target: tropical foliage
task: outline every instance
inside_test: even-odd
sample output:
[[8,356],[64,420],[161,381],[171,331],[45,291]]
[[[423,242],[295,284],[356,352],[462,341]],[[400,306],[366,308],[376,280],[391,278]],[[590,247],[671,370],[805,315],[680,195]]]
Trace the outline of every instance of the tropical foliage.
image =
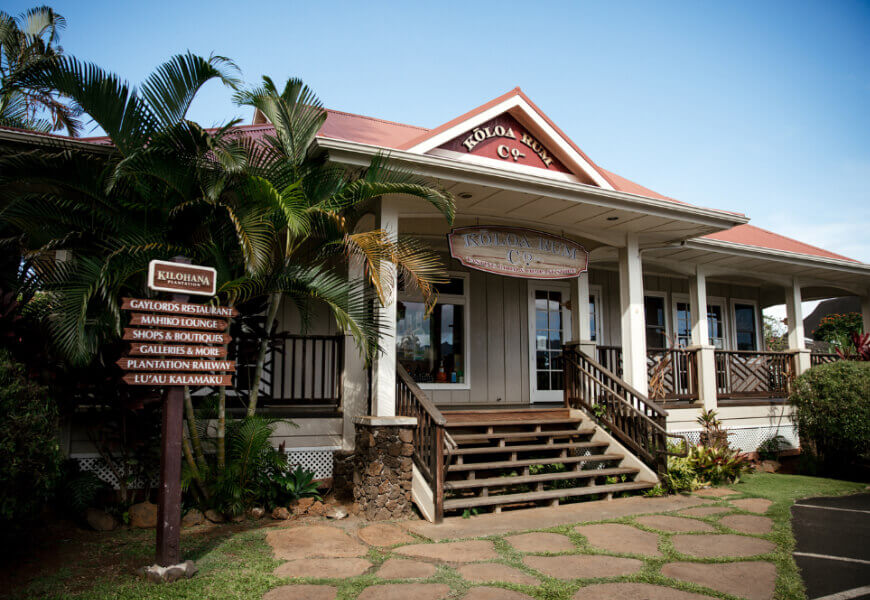
[[862,317],[860,313],[852,312],[853,313],[833,314],[827,315],[821,319],[818,326],[811,333],[813,339],[820,341],[827,342],[835,346],[840,346],[853,333],[861,333],[863,329]]
[[78,117],[79,111],[65,102],[61,95],[49,88],[35,87],[19,84],[18,77],[21,72],[50,63],[62,54],[63,50],[59,45],[60,35],[66,25],[64,17],[48,7],[40,6],[29,10],[16,17],[0,11],[0,126],[11,127],[47,132],[65,129],[69,135],[77,135],[81,127]]
[[743,474],[749,470],[750,466],[748,459],[737,450],[726,446],[707,446],[700,445],[690,448],[687,460],[688,465],[696,475],[700,481],[714,485],[737,482]]

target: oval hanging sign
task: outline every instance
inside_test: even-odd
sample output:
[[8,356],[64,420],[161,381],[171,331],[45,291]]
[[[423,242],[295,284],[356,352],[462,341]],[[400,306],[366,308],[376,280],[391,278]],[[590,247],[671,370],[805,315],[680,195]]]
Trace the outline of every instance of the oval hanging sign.
[[588,253],[584,247],[573,241],[547,233],[523,228],[495,226],[473,226],[453,229],[448,237],[451,255],[467,267],[496,274],[529,279],[559,279],[575,277],[587,270]]

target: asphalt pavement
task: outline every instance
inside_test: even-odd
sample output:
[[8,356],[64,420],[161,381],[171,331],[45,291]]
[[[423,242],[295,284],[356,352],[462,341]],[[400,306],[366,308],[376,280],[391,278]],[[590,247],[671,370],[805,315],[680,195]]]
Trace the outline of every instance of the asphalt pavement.
[[849,496],[800,499],[792,508],[792,524],[796,542],[794,556],[807,588],[807,599],[812,600],[870,600],[870,493]]

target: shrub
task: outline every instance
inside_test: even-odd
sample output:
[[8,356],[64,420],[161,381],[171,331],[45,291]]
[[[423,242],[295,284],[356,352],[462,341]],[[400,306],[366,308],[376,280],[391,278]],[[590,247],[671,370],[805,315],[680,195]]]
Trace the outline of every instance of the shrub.
[[701,481],[715,485],[739,481],[740,476],[749,469],[749,462],[737,450],[726,447],[718,446],[711,447],[699,445],[691,448],[686,460]]
[[7,350],[0,350],[0,458],[0,530],[3,536],[14,535],[36,518],[53,491],[60,473],[61,457],[57,438],[58,412],[55,402],[48,396],[45,388],[27,379],[22,365],[12,359]]
[[832,474],[844,471],[870,452],[870,362],[839,361],[814,367],[796,378],[790,397],[803,448],[816,454],[824,472]]
[[694,469],[688,457],[669,456],[667,463],[667,471],[661,478],[661,485],[664,491],[670,494],[689,492],[700,487],[700,482]]
[[758,446],[757,451],[759,459],[763,461],[768,460],[775,460],[779,457],[779,453],[788,446],[787,440],[781,435],[775,435],[766,439]]

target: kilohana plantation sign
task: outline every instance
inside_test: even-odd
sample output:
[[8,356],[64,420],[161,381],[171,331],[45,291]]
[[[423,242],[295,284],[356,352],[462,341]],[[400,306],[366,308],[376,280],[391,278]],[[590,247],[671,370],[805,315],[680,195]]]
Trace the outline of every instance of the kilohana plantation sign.
[[533,279],[560,279],[577,277],[588,268],[588,252],[580,244],[556,235],[524,228],[495,226],[473,226],[453,229],[448,237],[451,256],[459,260],[464,266],[491,273],[514,277]]
[[216,269],[188,264],[182,258],[176,262],[153,260],[149,265],[147,284],[151,290],[174,293],[170,300],[156,299],[123,298],[121,309],[132,312],[129,322],[131,326],[124,329],[123,339],[131,342],[129,354],[116,362],[127,373],[121,378],[127,385],[163,387],[161,458],[156,545],[156,562],[161,568],[180,564],[181,490],[181,475],[184,386],[230,387],[237,362],[225,359],[231,336],[225,332],[229,325],[227,319],[238,315],[235,308],[186,302],[189,294],[211,296],[216,293]]

